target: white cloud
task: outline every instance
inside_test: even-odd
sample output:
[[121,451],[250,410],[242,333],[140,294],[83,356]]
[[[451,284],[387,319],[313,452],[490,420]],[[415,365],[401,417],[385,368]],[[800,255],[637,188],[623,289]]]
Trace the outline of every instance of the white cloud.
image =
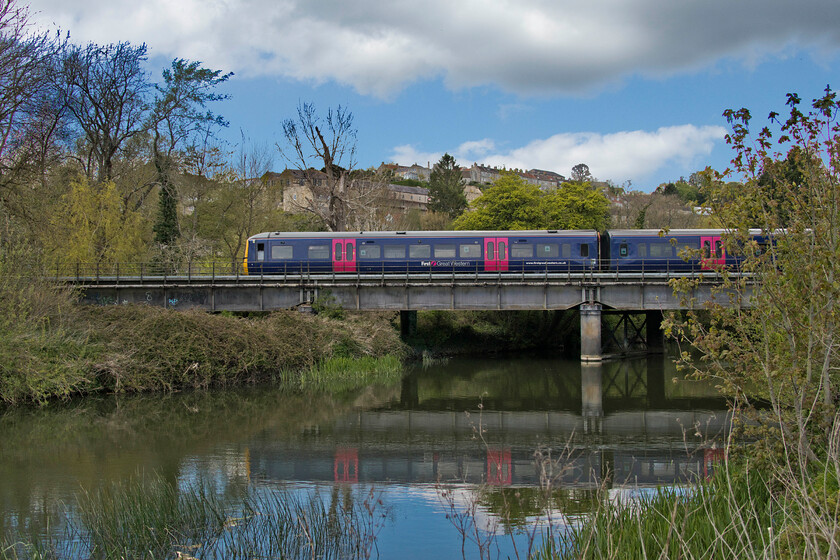
[[822,53],[836,52],[840,41],[840,3],[835,0],[682,0],[608,0],[603,2],[534,0],[426,0],[422,2],[383,2],[375,0],[152,0],[141,2],[122,0],[29,0],[38,22],[59,25],[79,41],[148,43],[153,54],[204,61],[206,65],[246,76],[275,75],[319,83],[331,80],[354,87],[358,92],[388,98],[412,81],[441,75],[452,88],[491,84],[519,93],[581,92],[634,75],[669,75],[709,64],[723,56],[749,60],[793,48],[811,48]]
[[[611,180],[619,184],[627,180],[640,181],[671,164],[677,164],[688,169],[695,169],[701,159],[710,154],[716,142],[722,141],[727,131],[723,127],[682,125],[660,128],[654,131],[625,131],[609,134],[587,133],[566,133],[532,141],[526,145],[504,152],[486,153],[479,163],[508,168],[551,170],[569,176],[573,166],[579,163],[586,163],[595,177],[601,180]],[[401,146],[394,149],[393,160],[405,164],[423,161],[437,161],[440,155],[420,152],[409,146]],[[476,142],[466,142],[460,146],[480,145],[494,148],[492,141],[486,139]],[[461,165],[469,165],[473,158],[466,158],[459,149],[454,152]]]
[[401,165],[409,166],[415,164],[425,166],[429,166],[439,161],[443,154],[442,152],[425,152],[419,151],[411,145],[402,145],[394,148],[390,160]]

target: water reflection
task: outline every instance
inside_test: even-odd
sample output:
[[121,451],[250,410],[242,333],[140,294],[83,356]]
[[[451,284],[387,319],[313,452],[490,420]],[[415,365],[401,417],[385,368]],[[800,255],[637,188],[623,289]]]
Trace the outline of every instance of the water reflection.
[[[709,442],[729,425],[725,404],[709,386],[685,380],[671,381],[677,374],[668,357],[589,365],[552,359],[455,360],[425,368],[413,367],[399,386],[371,388],[344,396],[292,395],[266,387],[183,394],[93,399],[45,409],[7,410],[0,419],[0,529],[46,526],[46,514],[59,510],[81,489],[153,472],[176,484],[199,477],[213,481],[222,494],[253,485],[332,483],[388,484],[425,494],[433,483],[487,484],[480,500],[489,511],[509,514],[514,523],[548,506],[570,512],[592,508],[593,489],[602,485],[616,487],[682,482],[706,474],[720,454]],[[547,494],[535,490],[548,480],[557,491]]]

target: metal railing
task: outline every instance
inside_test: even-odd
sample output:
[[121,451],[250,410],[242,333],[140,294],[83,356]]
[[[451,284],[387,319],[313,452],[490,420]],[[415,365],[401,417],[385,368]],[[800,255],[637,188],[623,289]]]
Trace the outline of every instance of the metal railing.
[[355,270],[342,272],[333,270],[332,262],[294,264],[264,263],[245,274],[241,263],[205,261],[174,264],[148,263],[62,263],[48,273],[54,280],[75,283],[117,284],[126,283],[215,283],[220,282],[249,283],[269,281],[273,283],[328,282],[372,282],[401,281],[407,283],[476,282],[521,283],[630,281],[635,282],[666,282],[675,278],[700,278],[707,281],[719,281],[724,274],[739,275],[734,267],[711,269],[699,263],[674,263],[672,259],[648,260],[633,265],[621,260],[591,268],[572,261],[563,264],[532,264],[523,266],[523,262],[508,262],[508,270],[484,270],[484,263],[478,260],[471,266],[442,265],[423,267],[406,262],[395,263],[381,262],[373,264],[360,261],[355,263]]

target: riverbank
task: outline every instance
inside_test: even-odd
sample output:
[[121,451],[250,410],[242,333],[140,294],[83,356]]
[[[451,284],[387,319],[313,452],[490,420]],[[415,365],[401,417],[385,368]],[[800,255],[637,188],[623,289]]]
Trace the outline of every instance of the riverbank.
[[[250,317],[187,311],[177,312],[149,306],[81,306],[74,304],[71,293],[55,289],[51,300],[29,293],[2,306],[14,310],[0,324],[0,401],[12,405],[30,402],[42,403],[86,394],[166,391],[254,383],[272,382],[289,389],[344,390],[380,381],[391,382],[399,380],[402,359],[407,355],[407,347],[400,341],[392,313],[351,314],[340,320],[288,311]],[[341,369],[340,377],[328,374]]]

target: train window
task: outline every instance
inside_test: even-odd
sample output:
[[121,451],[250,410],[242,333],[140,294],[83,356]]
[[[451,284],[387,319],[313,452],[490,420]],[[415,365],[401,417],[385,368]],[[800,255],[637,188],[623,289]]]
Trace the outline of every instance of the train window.
[[308,248],[308,259],[330,259],[330,249],[328,245],[310,245]]
[[534,248],[533,245],[524,243],[514,243],[510,249],[510,254],[511,258],[517,259],[524,258],[533,258],[533,252]]
[[537,258],[555,258],[559,257],[559,248],[558,244],[552,243],[537,243],[536,246]]
[[265,244],[263,243],[257,243],[257,249],[256,260],[261,261],[265,260]]
[[456,249],[454,244],[439,244],[434,246],[434,254],[435,258],[456,258]]
[[588,257],[589,255],[589,245],[587,244],[581,244],[580,249],[580,256],[583,257]]
[[381,247],[377,245],[365,244],[360,247],[358,253],[359,259],[377,259],[381,258]]
[[703,258],[710,258],[711,254],[711,247],[710,243],[707,239],[706,241],[703,241]]
[[646,243],[637,243],[636,246],[636,250],[638,257],[642,258],[646,258],[648,255],[648,247]]
[[570,258],[571,256],[571,244],[565,243],[561,245],[561,254],[562,258]]
[[486,259],[489,260],[495,260],[495,242],[490,241],[488,242],[487,243],[487,250]]
[[418,244],[414,245],[409,245],[409,257],[413,259],[422,258],[431,258],[431,246],[426,244]]
[[463,244],[459,246],[459,257],[464,258],[479,258],[481,254],[480,246],[476,243],[472,244]]
[[271,248],[271,260],[285,260],[293,258],[293,247],[289,245],[273,245]]
[[499,241],[498,246],[498,260],[505,260],[507,259],[506,250],[506,243],[503,241]]
[[352,243],[348,243],[345,247],[345,252],[346,260],[349,261],[353,261],[354,259],[354,253],[355,247]]
[[341,261],[343,257],[342,246],[343,245],[339,243],[334,246],[334,260],[337,261]]
[[649,248],[650,256],[654,258],[665,258],[673,256],[672,247],[670,243],[664,242],[654,242],[656,243],[651,243]]
[[723,255],[723,242],[722,240],[718,240],[714,243],[715,251],[715,257],[720,259]]
[[629,253],[628,247],[627,243],[621,243],[619,246],[619,256],[622,257],[627,257]]
[[405,259],[406,253],[406,249],[404,245],[384,245],[384,258],[389,259]]

